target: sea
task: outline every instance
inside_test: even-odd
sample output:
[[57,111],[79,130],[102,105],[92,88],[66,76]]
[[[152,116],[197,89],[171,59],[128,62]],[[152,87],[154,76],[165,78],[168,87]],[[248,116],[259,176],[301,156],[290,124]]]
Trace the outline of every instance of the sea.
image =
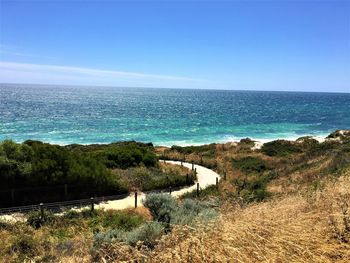
[[61,145],[107,143],[133,140],[167,146],[178,145],[196,145],[236,141],[247,137],[264,142],[276,139],[294,139],[307,135],[321,138],[338,129],[350,129],[350,93],[285,92],[265,91],[209,90],[115,87],[70,86],[21,84],[0,84],[0,140],[10,139],[20,143],[26,140],[38,140]]

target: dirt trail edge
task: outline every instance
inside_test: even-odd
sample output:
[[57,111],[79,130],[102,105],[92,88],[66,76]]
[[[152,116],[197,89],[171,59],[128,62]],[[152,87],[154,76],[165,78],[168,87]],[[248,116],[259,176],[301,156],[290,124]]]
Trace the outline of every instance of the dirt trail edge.
[[[194,167],[197,172],[197,181],[201,189],[203,189],[211,185],[215,185],[217,176],[220,180],[220,175],[213,171],[205,167],[195,164]],[[133,192],[128,197],[118,200],[113,200],[98,204],[95,208],[113,209],[117,210],[134,207],[135,205],[135,197]],[[196,183],[194,185],[177,190],[173,191],[170,195],[177,197],[182,195],[185,193],[190,192],[196,189]],[[142,200],[146,197],[146,193],[138,192],[137,201],[137,206],[142,206]],[[167,163],[181,165],[181,161],[164,161]],[[192,163],[183,162],[183,166],[192,169]]]

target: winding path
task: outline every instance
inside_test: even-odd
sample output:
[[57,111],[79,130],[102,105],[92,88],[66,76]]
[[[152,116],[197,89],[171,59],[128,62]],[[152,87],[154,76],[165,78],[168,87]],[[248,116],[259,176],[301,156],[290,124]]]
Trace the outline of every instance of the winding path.
[[[173,196],[178,197],[186,193],[191,191],[196,190],[196,184],[199,183],[200,188],[203,189],[211,185],[216,185],[216,178],[220,179],[220,175],[213,171],[200,165],[194,164],[194,168],[196,169],[197,173],[197,181],[193,186],[185,187],[179,190],[175,190],[170,194]],[[131,208],[135,206],[135,197],[133,192],[130,195],[122,199],[106,201],[95,205],[95,208],[99,209],[101,208],[106,209],[123,210],[121,209]],[[12,221],[25,220],[22,213],[14,214],[0,215],[0,219],[5,220]],[[146,196],[146,194],[142,192],[138,192],[137,206],[143,206],[142,202]],[[164,162],[177,165],[181,165],[180,161],[166,161]],[[183,162],[183,166],[192,169],[192,163]],[[84,208],[72,208],[79,210]],[[160,161],[163,162],[163,160]]]
[[[220,180],[220,175],[215,172],[214,171],[199,165],[195,164],[194,167],[197,172],[197,182],[199,183],[201,190],[211,185],[215,185],[217,176]],[[95,208],[113,209],[117,210],[134,207],[135,201],[134,192],[132,194],[125,198],[118,200],[113,200],[98,204]],[[197,187],[195,183],[194,185],[177,190],[172,192],[171,195],[177,197],[182,195],[188,192],[194,191]],[[138,192],[138,196],[137,205],[142,207],[142,200],[146,197],[146,193]],[[179,161],[164,161],[167,163],[179,165],[182,163]],[[183,166],[192,169],[192,163],[183,162]]]

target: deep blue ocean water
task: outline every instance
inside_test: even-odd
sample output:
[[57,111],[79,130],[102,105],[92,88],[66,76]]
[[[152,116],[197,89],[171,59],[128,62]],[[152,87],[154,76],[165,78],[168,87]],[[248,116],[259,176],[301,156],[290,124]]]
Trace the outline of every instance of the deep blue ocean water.
[[0,140],[11,139],[20,142],[30,139],[60,144],[83,143],[107,143],[116,141],[131,140],[152,142],[156,145],[184,145],[231,141],[247,137],[264,141],[279,138],[293,139],[305,135],[324,136],[337,129],[350,129],[350,93],[313,93],[291,92],[233,91],[173,89],[86,87],[0,84]]

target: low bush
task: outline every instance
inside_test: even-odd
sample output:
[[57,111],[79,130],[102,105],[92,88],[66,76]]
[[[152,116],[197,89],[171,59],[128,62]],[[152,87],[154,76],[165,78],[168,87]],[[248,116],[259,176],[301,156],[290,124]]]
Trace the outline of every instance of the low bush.
[[170,223],[172,213],[174,212],[177,207],[177,204],[175,198],[168,194],[149,194],[151,195],[147,195],[143,202],[144,206],[149,209],[154,220],[161,222]]
[[156,245],[158,241],[164,233],[167,233],[171,230],[170,225],[176,224],[187,225],[194,225],[196,221],[206,222],[216,217],[217,213],[209,202],[201,202],[197,200],[186,199],[179,203],[176,202],[175,198],[167,194],[151,194],[146,197],[144,204],[150,211],[155,221],[144,223],[133,229],[128,231],[125,229],[116,228],[105,232],[99,232],[94,235],[94,246],[97,248],[105,243],[122,242],[135,247],[139,242],[151,249]]
[[56,217],[52,212],[45,210],[44,211],[42,215],[40,210],[35,210],[30,212],[27,215],[27,223],[36,229],[39,228],[45,224],[53,223]]
[[181,205],[176,209],[171,218],[171,224],[186,225],[192,225],[196,222],[207,222],[217,216],[217,212],[212,208],[210,203],[200,201],[191,199],[184,199]]
[[194,153],[201,154],[204,156],[213,157],[215,154],[216,148],[216,144],[208,144],[210,145],[192,146],[183,146],[185,147],[177,146],[175,145],[171,147],[171,150],[176,151],[183,154],[189,154]]
[[270,194],[266,189],[267,184],[268,180],[269,182],[270,176],[263,177],[261,176],[259,177],[255,177],[249,178],[249,181],[247,178],[241,179],[237,178],[232,181],[232,184],[236,187],[236,191],[237,197],[244,198],[242,199],[246,202],[252,202],[256,201],[258,202],[262,201],[271,195]]
[[118,173],[129,182],[130,185],[143,191],[147,191],[156,190],[166,189],[171,186],[175,188],[184,186],[193,185],[196,178],[190,174],[187,176],[181,173],[174,168],[172,169],[166,168],[168,169],[152,168],[148,168],[141,166],[142,167],[131,168],[127,171],[123,170],[114,170],[115,173]]
[[148,222],[135,229],[134,231],[129,232],[126,239],[126,243],[130,245],[134,246],[140,241],[145,245],[150,248],[154,248],[157,242],[161,237],[164,233],[164,225],[158,222]]
[[142,164],[148,167],[153,167],[157,166],[158,159],[153,151],[153,147],[145,144],[134,142],[126,142],[122,143],[119,143],[107,145],[97,151],[92,152],[98,157],[105,163],[108,168],[119,168],[126,169],[126,168],[138,166]]
[[141,225],[144,221],[143,217],[137,214],[130,213],[127,211],[120,211],[108,210],[99,215],[98,219],[100,220],[101,224],[104,228],[109,228],[113,229],[115,228],[122,229],[128,231],[137,227]]
[[[105,165],[94,153],[88,152],[75,151],[70,148],[36,141],[27,141],[21,144],[10,141],[0,142],[0,178],[1,182],[0,189],[2,193],[0,197],[0,206],[3,207],[24,205],[45,202],[54,202],[69,199],[77,199],[86,198],[95,195],[107,195],[124,194],[128,192],[127,186],[116,175],[112,175]],[[68,191],[66,192],[64,186],[68,184]],[[151,154],[147,151],[145,155]],[[129,148],[133,148],[130,144]]]
[[270,169],[270,168],[267,162],[259,158],[250,156],[249,156],[238,159],[232,159],[232,165],[236,168],[247,174],[252,173],[260,173]]
[[285,157],[291,154],[296,153],[301,153],[302,151],[302,146],[290,141],[282,140],[276,140],[274,141],[268,142],[263,145],[261,149],[261,151],[265,154],[270,156]]
[[182,203],[177,203],[174,197],[170,195],[166,194],[154,194],[146,197],[144,204],[150,211],[155,220],[165,223],[167,228],[171,224],[185,224],[189,225],[194,223],[197,220],[202,220],[206,221],[212,216],[216,215],[216,213],[209,204],[209,203],[196,200],[184,199]]
[[63,220],[68,220],[67,223],[74,221],[79,222],[84,219],[87,220],[87,225],[93,229],[117,229],[129,231],[139,226],[144,222],[144,218],[140,215],[132,211],[124,210],[96,210],[92,211],[89,209],[85,209],[81,211],[76,211],[72,210],[65,212],[62,216]]
[[156,244],[156,243],[164,233],[164,227],[162,223],[156,222],[148,222],[143,224],[137,228],[131,231],[127,232],[123,230],[118,229],[114,229],[103,233],[98,233],[94,235],[94,246],[97,247],[102,244],[105,243],[120,242],[124,242],[129,245],[134,246],[139,242],[141,242],[149,248],[153,248]]
[[241,197],[247,202],[260,202],[270,196],[270,193],[266,190],[266,186],[260,186],[260,188],[257,188],[251,187],[247,189],[244,189],[241,193]]
[[73,220],[71,219],[76,219],[81,218],[81,212],[73,210],[69,210],[67,211],[63,214],[63,218]]

